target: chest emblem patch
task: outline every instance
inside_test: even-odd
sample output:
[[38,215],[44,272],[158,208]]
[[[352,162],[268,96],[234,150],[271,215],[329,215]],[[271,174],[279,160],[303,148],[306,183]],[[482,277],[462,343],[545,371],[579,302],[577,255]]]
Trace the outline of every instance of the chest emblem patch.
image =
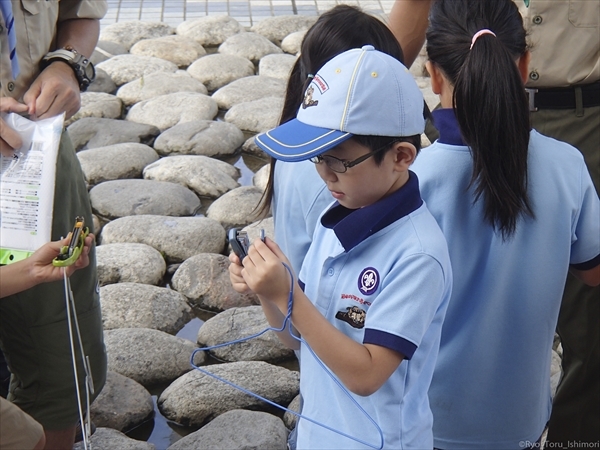
[[363,328],[364,326],[366,316],[366,312],[362,309],[356,306],[346,307],[346,311],[337,311],[335,318],[348,323],[350,325],[355,328]]
[[375,292],[379,284],[379,273],[375,268],[369,267],[363,270],[359,276],[358,281],[358,287],[361,293],[365,295],[370,295]]

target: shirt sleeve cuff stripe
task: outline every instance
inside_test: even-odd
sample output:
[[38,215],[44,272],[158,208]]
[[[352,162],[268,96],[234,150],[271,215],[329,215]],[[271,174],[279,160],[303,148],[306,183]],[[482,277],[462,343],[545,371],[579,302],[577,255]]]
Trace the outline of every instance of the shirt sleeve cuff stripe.
[[399,336],[378,330],[366,329],[364,334],[363,343],[377,345],[399,352],[408,360],[410,360],[417,348],[417,345]]

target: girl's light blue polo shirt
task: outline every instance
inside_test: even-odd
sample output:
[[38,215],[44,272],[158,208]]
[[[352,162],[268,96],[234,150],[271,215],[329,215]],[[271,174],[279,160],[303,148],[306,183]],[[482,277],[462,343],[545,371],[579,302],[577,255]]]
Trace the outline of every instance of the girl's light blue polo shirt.
[[582,156],[579,151],[567,144],[531,131],[528,162],[528,192],[535,216],[520,219],[514,236],[506,242],[483,220],[482,201],[473,204],[473,188],[468,188],[472,172],[472,160],[469,149],[462,142],[453,110],[434,111],[435,124],[440,131],[440,139],[422,151],[413,166],[420,179],[422,196],[447,238],[454,275],[453,292],[443,327],[440,352],[430,391],[430,399],[434,417],[435,448],[444,449],[521,449],[526,441],[537,442],[550,416],[551,404],[550,377],[551,351],[564,286],[569,266],[588,270],[600,264],[600,203]]
[[[432,448],[432,417],[427,394],[438,351],[441,327],[451,290],[452,276],[445,240],[437,224],[420,197],[417,177],[412,172],[407,184],[389,196],[372,205],[356,210],[346,209],[337,203],[323,215],[315,231],[312,244],[306,256],[300,275],[306,294],[320,311],[334,326],[357,342],[380,345],[403,354],[406,358],[378,391],[365,398],[351,394],[384,431],[384,449],[419,449]],[[304,400],[303,415],[376,446],[380,444],[380,437],[375,427],[324,371],[303,344],[301,350],[301,392]],[[298,432],[298,449],[348,449],[369,447],[300,418]]]
[[291,263],[295,273],[299,273],[305,256],[310,246],[313,234],[319,218],[326,208],[332,204],[334,200],[312,162],[306,161],[292,163],[281,161],[276,161],[274,180],[274,194],[272,207],[273,211],[275,234],[275,240]]

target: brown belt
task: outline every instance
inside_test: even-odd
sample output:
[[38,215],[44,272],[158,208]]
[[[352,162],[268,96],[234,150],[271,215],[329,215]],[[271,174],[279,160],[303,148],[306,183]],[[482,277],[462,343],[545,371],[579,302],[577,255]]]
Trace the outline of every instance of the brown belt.
[[536,111],[540,109],[577,109],[578,95],[580,95],[580,107],[585,108],[589,107],[600,106],[600,81],[592,84],[573,86],[564,88],[534,89],[525,88],[529,98],[529,103],[530,111]]

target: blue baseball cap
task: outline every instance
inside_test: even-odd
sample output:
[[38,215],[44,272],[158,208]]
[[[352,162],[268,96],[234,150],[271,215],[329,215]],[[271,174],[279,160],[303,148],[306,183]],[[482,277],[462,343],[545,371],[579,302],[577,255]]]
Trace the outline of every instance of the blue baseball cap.
[[312,79],[305,92],[304,99],[296,118],[256,137],[255,143],[269,155],[279,160],[291,162],[306,160],[323,153],[355,135],[367,135],[407,137],[423,133],[425,125],[423,114],[424,99],[414,79],[405,66],[393,57],[376,50],[370,44],[358,49],[352,49],[338,55],[325,64]]

